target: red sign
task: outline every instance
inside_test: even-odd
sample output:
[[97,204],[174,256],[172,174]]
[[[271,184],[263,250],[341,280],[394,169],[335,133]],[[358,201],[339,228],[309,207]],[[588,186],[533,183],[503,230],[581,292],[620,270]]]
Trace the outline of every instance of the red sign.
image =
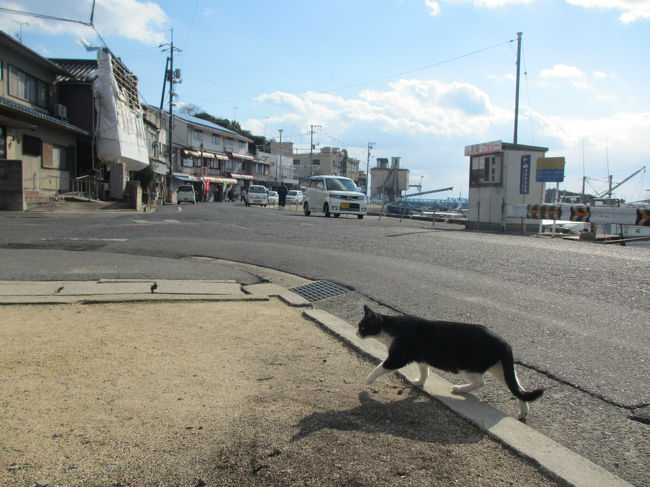
[[494,141],[483,143],[465,146],[465,156],[469,156],[500,152],[502,151],[502,141],[498,140],[499,141]]

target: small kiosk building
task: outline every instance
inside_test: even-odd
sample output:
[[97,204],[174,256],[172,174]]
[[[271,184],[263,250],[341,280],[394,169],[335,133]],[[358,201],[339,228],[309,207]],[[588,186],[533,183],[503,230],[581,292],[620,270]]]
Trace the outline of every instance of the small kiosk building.
[[507,143],[500,141],[493,141],[466,146],[464,154],[470,158],[467,229],[509,232],[534,231],[539,227],[539,221],[510,217],[506,217],[506,205],[515,204],[542,204],[544,196],[544,183],[536,181],[537,158],[544,158],[548,148]]

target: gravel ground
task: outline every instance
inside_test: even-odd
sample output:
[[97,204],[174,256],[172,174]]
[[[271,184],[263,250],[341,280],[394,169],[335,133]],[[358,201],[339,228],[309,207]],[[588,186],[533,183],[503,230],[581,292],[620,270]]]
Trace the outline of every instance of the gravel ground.
[[3,306],[0,358],[0,479],[1,485],[32,486],[39,482],[67,486],[385,486],[456,485],[489,486],[513,485],[538,486],[556,485],[533,466],[395,376],[386,376],[370,388],[363,383],[372,366],[294,310],[276,301],[257,303],[193,303],[78,305]]

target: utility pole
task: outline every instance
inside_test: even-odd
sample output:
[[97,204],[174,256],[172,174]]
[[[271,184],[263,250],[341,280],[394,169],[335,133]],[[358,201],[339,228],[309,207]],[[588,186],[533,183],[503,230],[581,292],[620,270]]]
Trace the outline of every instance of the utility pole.
[[518,122],[519,100],[520,71],[521,45],[522,32],[517,32],[517,58],[516,89],[515,110],[514,129],[513,144],[517,144]]
[[167,183],[168,189],[168,201],[171,202],[172,194],[173,164],[173,140],[172,136],[173,126],[173,110],[174,84],[181,82],[180,77],[180,70],[174,71],[174,52],[182,52],[179,48],[175,47],[173,41],[173,29],[171,29],[171,42],[167,44],[161,44],[159,47],[169,46],[170,55],[168,59],[169,63],[169,69],[166,70],[166,76],[169,83],[169,108],[168,113],[169,117],[168,126],[168,149],[169,171],[169,175]]
[[280,166],[282,162],[282,135],[283,129],[278,129],[279,133],[279,155],[278,164],[276,168],[276,185],[278,181],[278,173]]
[[366,181],[366,196],[370,198],[370,184],[369,165],[370,153],[372,148],[376,145],[374,142],[368,142],[367,160]]
[[318,125],[310,125],[310,176],[313,176],[313,140],[314,128],[319,128],[322,126]]

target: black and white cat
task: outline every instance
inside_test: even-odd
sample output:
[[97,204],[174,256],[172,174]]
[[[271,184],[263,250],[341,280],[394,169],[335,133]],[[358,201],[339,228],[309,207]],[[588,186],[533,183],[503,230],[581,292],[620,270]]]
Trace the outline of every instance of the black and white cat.
[[528,402],[538,399],[545,389],[539,389],[529,392],[524,391],[518,381],[514,367],[513,354],[510,345],[483,325],[443,321],[432,321],[410,316],[391,316],[379,314],[364,306],[364,316],[358,326],[357,335],[361,338],[374,337],[383,342],[388,348],[388,357],[368,375],[365,383],[370,384],[383,375],[394,371],[412,362],[418,363],[421,374],[414,384],[422,387],[428,376],[429,366],[465,376],[470,383],[463,385],[457,385],[452,388],[452,393],[467,393],[484,386],[483,375],[487,372],[508,389],[519,401],[520,410],[518,418],[523,420],[528,414]]

